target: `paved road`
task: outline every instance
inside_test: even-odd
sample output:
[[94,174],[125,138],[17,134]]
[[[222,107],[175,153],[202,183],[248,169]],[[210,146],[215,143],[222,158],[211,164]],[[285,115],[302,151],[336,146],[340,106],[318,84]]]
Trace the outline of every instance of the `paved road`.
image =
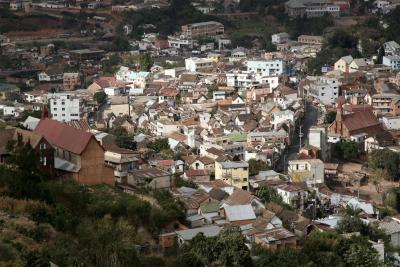
[[[303,135],[302,140],[302,144],[304,144],[307,138],[308,132],[311,127],[316,124],[318,117],[318,108],[311,103],[307,102],[306,106],[305,113],[302,124],[302,131]],[[292,143],[289,147],[287,151],[281,159],[280,163],[277,168],[278,171],[282,171],[287,169],[287,164],[288,160],[294,159],[299,150],[299,145],[300,141],[299,136],[299,127],[296,127],[295,134],[294,132]]]

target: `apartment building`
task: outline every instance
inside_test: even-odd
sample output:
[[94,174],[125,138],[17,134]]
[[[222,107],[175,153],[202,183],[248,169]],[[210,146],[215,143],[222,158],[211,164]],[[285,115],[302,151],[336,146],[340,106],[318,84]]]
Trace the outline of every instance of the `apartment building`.
[[281,59],[276,59],[274,60],[249,60],[245,62],[246,68],[247,66],[247,71],[255,73],[259,75],[266,76],[278,76],[286,73],[286,62]]
[[297,160],[290,160],[288,163],[288,175],[293,182],[307,182],[308,184],[312,184],[316,183],[317,184],[324,183],[324,163],[319,159],[299,159]]
[[214,37],[225,34],[224,33],[224,25],[221,23],[214,21],[210,21],[206,22],[196,23],[184,25],[181,28],[182,35],[187,38],[195,39],[204,38]]
[[383,65],[391,67],[392,70],[400,70],[400,56],[398,55],[389,56],[391,55],[387,56],[384,56],[382,60],[382,63]]
[[80,84],[80,80],[79,73],[64,73],[63,76],[63,86],[64,90],[68,90],[67,91],[76,89]]
[[55,120],[62,122],[67,122],[80,120],[83,116],[83,103],[82,99],[72,94],[64,93],[55,93],[53,94],[49,94],[48,97],[50,105],[50,111],[51,117]]
[[185,59],[185,67],[187,71],[194,72],[210,70],[212,68],[213,68],[215,62],[211,59],[205,58],[202,58],[193,57]]
[[331,14],[332,16],[337,17],[340,15],[340,6],[332,4],[325,0],[290,0],[285,3],[285,7],[287,14],[291,17],[309,17],[307,18],[316,17],[321,17],[327,14]]
[[339,95],[339,89],[340,83],[338,79],[332,77],[320,76],[310,76],[306,79],[310,82],[305,91],[307,96],[312,98],[315,100],[327,105],[335,103],[337,98]]
[[226,183],[236,187],[244,190],[248,190],[249,186],[249,180],[248,182],[249,174],[249,163],[242,161],[228,161],[224,162],[215,162],[215,179],[224,181]]
[[324,39],[322,36],[306,35],[300,35],[298,38],[298,42],[302,44],[313,45],[323,45]]
[[383,93],[381,94],[376,94],[371,97],[371,104],[373,108],[374,112],[374,114],[380,114],[389,113],[393,115],[400,115],[400,95],[391,93]]

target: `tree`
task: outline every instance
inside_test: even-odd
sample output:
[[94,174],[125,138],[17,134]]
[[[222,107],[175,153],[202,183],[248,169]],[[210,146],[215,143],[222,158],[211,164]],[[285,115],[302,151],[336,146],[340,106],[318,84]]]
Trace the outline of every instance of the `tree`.
[[327,113],[326,112],[325,121],[326,123],[330,124],[335,121],[336,117],[336,111],[331,111]]
[[335,148],[336,156],[341,159],[344,160],[351,160],[356,159],[359,155],[359,150],[358,145],[356,142],[352,141],[347,141],[349,142],[340,142],[336,143]]
[[192,252],[186,252],[188,253],[183,253],[178,255],[176,259],[169,265],[172,267],[202,267],[206,266],[202,263],[201,259],[194,253]]
[[143,71],[150,71],[151,67],[152,67],[154,62],[149,53],[144,53],[146,54],[141,54],[139,57],[139,62],[140,70]]
[[[381,169],[386,170],[389,176],[382,176],[385,178],[393,180],[397,180],[399,173],[399,167],[400,159],[399,154],[388,149],[378,149],[371,152],[368,158],[368,165],[370,169],[370,170],[374,170]],[[382,172],[379,174],[383,174]]]
[[350,206],[348,206],[342,210],[342,219],[338,224],[337,229],[339,233],[348,233],[359,232],[363,232],[366,226],[360,218],[361,209],[356,209]]
[[111,133],[116,137],[115,141],[116,143],[119,147],[128,149],[135,150],[136,148],[136,142],[134,141],[134,137],[133,135],[128,133],[126,129],[122,127],[117,127],[117,128],[112,130]]
[[107,94],[105,92],[101,91],[100,92],[96,92],[93,96],[93,99],[100,105],[102,105],[106,103],[107,99]]
[[207,91],[208,89],[207,95],[208,99],[212,99],[213,97],[213,93],[216,91],[218,91],[218,85],[216,84],[212,84],[208,86],[207,87]]
[[259,174],[260,171],[263,171],[268,170],[268,166],[266,162],[265,162],[261,160],[251,159],[248,161],[249,167],[249,176],[253,176]]
[[159,138],[161,139],[157,139],[147,144],[147,147],[153,150],[158,153],[163,150],[169,149],[170,148],[169,146],[168,139],[166,138]]
[[382,190],[383,190],[382,186],[382,182],[390,179],[390,176],[387,170],[385,169],[381,169],[377,168],[379,169],[372,169],[374,170],[370,171],[369,180],[374,186],[376,191],[377,191],[378,195],[382,198]]
[[98,220],[84,220],[78,228],[78,235],[80,243],[84,249],[84,253],[89,257],[92,263],[96,266],[135,266],[137,261],[136,251],[133,245],[135,240],[135,232],[132,226],[127,223],[127,221],[121,219],[115,222],[108,216]]

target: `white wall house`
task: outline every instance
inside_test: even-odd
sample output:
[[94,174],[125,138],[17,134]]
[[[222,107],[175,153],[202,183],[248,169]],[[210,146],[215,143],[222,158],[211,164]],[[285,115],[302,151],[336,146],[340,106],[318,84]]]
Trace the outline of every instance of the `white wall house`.
[[286,73],[286,66],[285,62],[281,59],[276,59],[274,60],[249,60],[245,62],[246,68],[247,66],[247,71],[253,72],[260,75],[265,76],[278,76],[283,74]]
[[315,183],[319,184],[320,183],[324,183],[324,162],[318,159],[306,159],[302,160],[290,160],[288,163],[288,175],[292,181],[297,182],[305,182],[310,185]]
[[117,71],[115,75],[115,79],[118,81],[122,81],[128,84],[132,84],[136,87],[143,88],[145,87],[150,75],[150,72],[138,71],[133,71],[128,68],[129,67],[121,66],[119,70]]
[[324,76],[321,76],[317,77],[308,77],[308,78],[311,82],[309,86],[308,95],[312,97],[320,102],[324,104],[333,104],[337,101],[336,100],[339,95],[339,88],[340,84],[338,79]]
[[382,63],[383,65],[391,67],[392,70],[400,70],[400,56],[398,55],[394,55],[392,56],[383,56]]
[[383,125],[386,129],[393,130],[400,130],[400,116],[383,116],[381,120]]
[[283,111],[277,111],[272,113],[272,118],[271,123],[274,127],[274,129],[277,129],[278,125],[282,124],[280,123],[288,122],[291,124],[295,123],[294,122],[294,112],[290,110],[285,110]]
[[290,37],[288,33],[284,32],[280,33],[273,34],[271,37],[271,40],[273,44],[279,44],[287,42],[290,40]]
[[214,65],[215,62],[211,59],[206,58],[202,58],[192,57],[193,58],[189,58],[185,59],[185,67],[187,71],[194,72],[203,71],[211,69]]
[[82,118],[83,114],[83,103],[81,98],[77,97],[72,94],[64,93],[56,93],[52,94],[49,94],[48,97],[50,105],[50,113],[53,119],[61,122],[65,122],[76,121]]

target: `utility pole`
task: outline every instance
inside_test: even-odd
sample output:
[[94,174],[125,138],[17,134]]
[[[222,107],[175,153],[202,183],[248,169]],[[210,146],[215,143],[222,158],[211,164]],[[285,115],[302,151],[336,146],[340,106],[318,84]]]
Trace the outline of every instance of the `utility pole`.
[[299,153],[302,147],[302,139],[303,135],[302,130],[302,125],[300,125],[299,128]]
[[316,166],[313,166],[313,184],[315,195],[314,201],[313,216],[313,221],[315,220],[316,214],[317,195],[316,180]]

